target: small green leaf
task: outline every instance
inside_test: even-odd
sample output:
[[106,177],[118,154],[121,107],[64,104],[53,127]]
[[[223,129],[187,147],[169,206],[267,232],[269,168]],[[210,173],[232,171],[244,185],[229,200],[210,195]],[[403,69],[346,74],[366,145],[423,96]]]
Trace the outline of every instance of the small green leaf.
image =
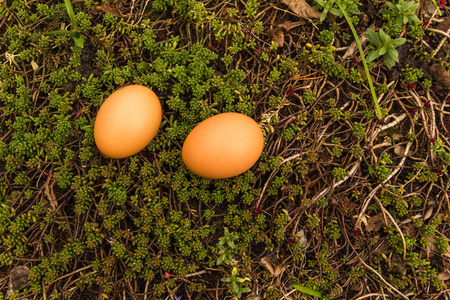
[[301,285],[293,285],[294,288],[299,291],[311,296],[319,298],[322,298],[322,293],[320,292],[305,286]]
[[369,165],[368,167],[369,175],[373,178],[375,178],[375,172],[374,174],[373,166]]
[[82,35],[81,35],[78,37],[73,36],[73,39],[76,46],[82,49],[84,45],[85,39],[86,38]]
[[342,17],[342,12],[338,9],[332,7],[331,9],[330,7],[330,13],[336,16],[341,17]]
[[387,53],[383,58],[386,66],[389,70],[390,69],[394,66],[396,62],[394,58],[393,57],[388,55]]
[[373,30],[369,29],[368,29],[366,33],[364,34],[367,39],[368,39],[370,44],[376,47],[380,47],[382,44],[378,36]]
[[406,42],[406,39],[404,38],[398,38],[393,40],[392,39],[391,44],[395,47],[402,45]]
[[223,255],[219,256],[219,258],[217,260],[216,265],[220,265],[223,261],[225,257],[224,253]]
[[366,58],[368,62],[372,62],[374,60],[379,57],[378,52],[377,50],[371,50],[368,54]]
[[319,18],[320,22],[323,22],[324,21],[326,17],[328,12],[327,13],[327,8],[325,8],[321,14],[320,19]]

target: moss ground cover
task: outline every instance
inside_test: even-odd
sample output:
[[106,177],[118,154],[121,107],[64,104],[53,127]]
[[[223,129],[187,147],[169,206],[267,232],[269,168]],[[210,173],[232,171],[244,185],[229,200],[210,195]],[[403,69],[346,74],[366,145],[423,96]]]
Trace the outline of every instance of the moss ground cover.
[[[449,245],[450,86],[448,37],[450,10],[445,1],[424,1],[420,8],[411,1],[356,1],[352,0],[280,1],[247,0],[232,2],[184,0],[126,1],[72,1],[73,15],[69,16],[64,1],[0,0],[0,299],[310,299],[314,296],[330,299],[367,299],[369,294],[382,299],[445,299],[450,276]],[[182,164],[181,145],[195,124],[221,112],[240,112],[258,121],[265,135],[265,150],[256,164],[248,171],[231,179],[212,180],[195,176]],[[155,139],[141,153],[125,159],[108,159],[97,151],[92,132],[99,106],[113,91],[127,84],[142,84],[156,92],[163,106],[163,122]],[[359,37],[373,86],[372,90],[349,21]],[[73,37],[84,38],[83,48],[75,44]]]

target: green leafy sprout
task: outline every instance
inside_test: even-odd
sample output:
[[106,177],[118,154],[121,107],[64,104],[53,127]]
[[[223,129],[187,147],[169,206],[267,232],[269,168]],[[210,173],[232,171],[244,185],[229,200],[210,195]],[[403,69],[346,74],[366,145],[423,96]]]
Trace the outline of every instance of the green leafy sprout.
[[234,257],[233,254],[233,250],[235,247],[234,241],[238,239],[238,235],[236,234],[230,234],[228,228],[224,227],[224,236],[220,238],[219,239],[218,245],[219,253],[219,257],[216,262],[216,265],[220,265],[223,261],[226,265],[230,264]]
[[370,29],[368,29],[365,35],[368,39],[369,43],[372,48],[367,57],[367,61],[371,62],[380,57],[382,57],[387,67],[390,69],[399,61],[398,56],[398,51],[394,48],[401,45],[406,42],[406,38],[399,38],[392,40],[388,34],[387,34],[381,29],[377,33]]
[[[361,14],[358,8],[358,2],[353,0],[315,0],[316,6],[314,7],[322,10],[320,21],[322,22],[326,17],[329,11],[333,15],[340,17],[344,16],[344,11],[345,11],[351,14]],[[335,3],[339,8],[332,7]]]
[[233,267],[231,275],[231,277],[226,278],[222,278],[221,281],[224,282],[230,283],[234,292],[236,296],[234,299],[240,299],[242,294],[242,293],[246,293],[251,291],[250,287],[245,286],[245,282],[251,280],[248,277],[242,278],[238,276],[238,269],[235,267]]
[[396,5],[392,2],[385,2],[389,9],[383,9],[380,11],[383,16],[389,18],[387,19],[392,20],[398,25],[403,25],[403,24],[419,22],[419,18],[413,13],[419,6],[419,4],[412,1],[408,1],[400,0]]

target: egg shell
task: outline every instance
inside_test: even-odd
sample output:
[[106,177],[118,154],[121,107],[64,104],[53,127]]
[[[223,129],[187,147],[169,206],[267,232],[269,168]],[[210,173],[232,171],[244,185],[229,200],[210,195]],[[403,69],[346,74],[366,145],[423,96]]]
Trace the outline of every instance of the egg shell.
[[138,85],[130,85],[119,89],[110,95],[101,106],[97,115],[94,127],[94,136],[95,142],[99,150],[105,155],[112,158],[124,158],[135,154],[145,148],[156,135],[162,120],[162,109],[159,99],[153,91],[146,87]]
[[232,177],[240,174],[246,171],[254,165],[260,156],[262,152],[264,144],[264,139],[262,131],[258,124],[251,118],[242,114],[236,113],[223,113],[209,118],[197,125],[188,135],[183,145],[182,152],[182,159],[189,170],[202,177],[213,179],[220,179]]

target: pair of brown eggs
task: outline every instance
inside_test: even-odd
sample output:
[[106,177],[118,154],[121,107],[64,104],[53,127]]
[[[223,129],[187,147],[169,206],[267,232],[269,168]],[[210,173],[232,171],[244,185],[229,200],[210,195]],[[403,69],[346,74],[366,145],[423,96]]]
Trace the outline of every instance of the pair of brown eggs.
[[[254,120],[247,116],[237,113],[222,113],[209,118],[200,123],[189,133],[182,147],[182,159],[189,170],[198,175],[206,178],[217,179],[229,178],[240,174],[246,171],[255,164],[262,152],[264,143],[264,138],[260,127]],[[99,150],[105,155],[112,158],[124,158],[135,154],[144,149],[156,135],[160,126],[162,118],[162,110],[160,102],[155,93],[146,87],[138,85],[130,85],[117,90],[108,97],[99,109],[94,126],[94,139]]]

